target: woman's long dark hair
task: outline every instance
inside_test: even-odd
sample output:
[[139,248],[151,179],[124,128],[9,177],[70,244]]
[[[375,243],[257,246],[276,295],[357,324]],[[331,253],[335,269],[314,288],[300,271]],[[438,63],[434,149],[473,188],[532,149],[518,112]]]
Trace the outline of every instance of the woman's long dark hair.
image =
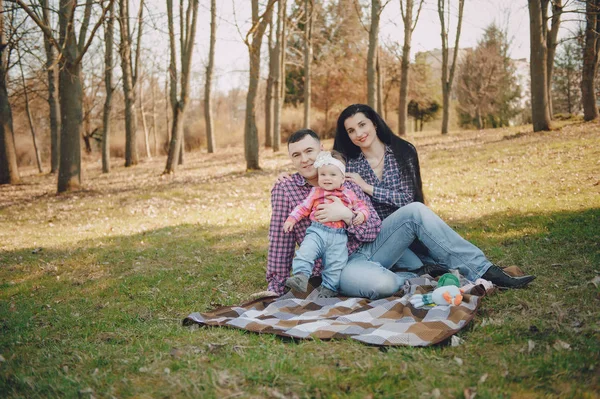
[[344,125],[346,120],[358,113],[362,113],[375,125],[377,137],[385,144],[391,148],[399,168],[400,172],[405,174],[411,178],[413,184],[415,195],[414,201],[424,203],[424,198],[418,157],[416,149],[411,143],[396,136],[382,118],[374,109],[367,105],[361,104],[354,104],[347,107],[340,115],[337,121],[336,133],[333,148],[343,154],[350,159],[357,158],[362,150],[351,141]]

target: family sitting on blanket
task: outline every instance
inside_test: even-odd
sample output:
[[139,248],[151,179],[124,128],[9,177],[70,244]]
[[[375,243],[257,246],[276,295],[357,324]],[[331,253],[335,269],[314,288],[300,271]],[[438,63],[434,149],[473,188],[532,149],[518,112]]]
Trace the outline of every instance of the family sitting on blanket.
[[[483,278],[501,287],[520,288],[531,282],[536,276],[512,277],[488,260],[480,249],[460,236],[423,203],[422,186],[417,152],[413,145],[395,135],[379,115],[369,105],[355,104],[345,109],[338,118],[334,148],[347,157],[344,187],[353,191],[368,207],[369,217],[363,224],[353,224],[354,212],[335,196],[328,199],[332,202],[319,204],[313,218],[319,223],[344,222],[347,230],[348,260],[340,275],[339,290],[341,295],[374,299],[390,296],[398,291],[406,279],[435,270],[443,272],[455,270],[471,281]],[[302,243],[310,223],[307,219],[300,220],[289,233],[285,233],[283,227],[292,210],[307,198],[313,187],[318,186],[318,173],[313,164],[323,147],[317,134],[309,129],[294,132],[288,139],[288,151],[296,173],[277,182],[271,191],[272,213],[269,231],[269,246],[266,278],[271,294],[282,295],[286,289],[285,283],[289,276],[296,245]],[[321,274],[322,264],[318,259],[314,264],[313,275]]]
[[343,186],[345,179],[345,161],[338,152],[320,151],[313,165],[318,174],[318,186],[312,188],[307,198],[294,209],[284,224],[283,229],[285,233],[291,232],[297,222],[308,216],[312,222],[292,262],[292,272],[293,276],[287,279],[285,285],[289,288],[303,292],[307,290],[308,280],[313,271],[314,264],[317,259],[322,259],[323,267],[321,275],[322,279],[322,287],[317,298],[328,298],[336,295],[339,287],[339,278],[341,271],[346,265],[348,258],[346,226],[345,221],[332,221],[320,223],[315,218],[315,214],[319,205],[330,201],[330,197],[340,198],[342,204],[353,211],[352,225],[359,225],[369,218],[369,212],[363,201],[359,200],[355,193]]

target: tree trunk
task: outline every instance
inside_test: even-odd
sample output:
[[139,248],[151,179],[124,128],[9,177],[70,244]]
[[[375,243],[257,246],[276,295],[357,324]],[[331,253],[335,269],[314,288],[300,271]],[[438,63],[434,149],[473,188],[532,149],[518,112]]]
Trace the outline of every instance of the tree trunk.
[[384,71],[381,64],[380,51],[378,48],[377,52],[376,69],[376,85],[377,91],[376,89],[377,106],[376,111],[382,116],[384,112],[383,105],[383,91]]
[[150,150],[149,135],[144,104],[144,90],[142,82],[138,81],[139,93],[139,103],[140,115],[142,123],[144,134],[144,138],[146,153],[146,157],[151,160],[152,156]]
[[281,87],[283,84],[282,69],[281,65],[282,59],[282,53],[284,50],[283,27],[285,15],[285,3],[281,0],[278,4],[278,13],[276,26],[276,40],[274,54],[275,61],[274,64],[273,87],[274,94],[273,97],[273,138],[272,143],[273,151],[276,152],[280,150],[281,134],[281,127],[282,95]]
[[273,113],[274,99],[273,95],[274,89],[274,77],[276,65],[276,60],[274,42],[273,44],[274,29],[275,29],[272,18],[269,24],[268,44],[269,64],[269,72],[266,85],[265,102],[265,148],[272,148],[273,120]]
[[131,51],[131,38],[129,24],[129,0],[119,0],[119,10],[120,36],[121,40],[120,47],[123,86],[125,105],[125,125],[126,135],[125,164],[126,168],[137,164],[139,159],[137,147],[137,120],[135,110],[136,95],[134,85],[134,78],[132,66]]
[[17,47],[17,54],[22,84],[25,103],[25,108],[31,133],[32,135],[32,139],[36,160],[37,167],[40,174],[43,173],[41,158],[36,136],[35,128],[31,112],[28,91],[26,83],[22,64],[22,60],[20,52],[19,47]]
[[18,184],[20,180],[17,163],[17,158],[15,150],[12,114],[12,110],[9,101],[6,83],[6,76],[8,72],[8,45],[6,41],[4,22],[4,2],[0,0],[0,184]]
[[[403,17],[404,29],[404,40],[402,52],[400,85],[399,94],[398,128],[398,134],[403,137],[407,132],[406,123],[407,125],[408,86],[411,44],[413,28],[412,25],[413,0],[406,0],[406,5]],[[400,0],[402,5],[404,0]]]
[[529,5],[530,23],[530,63],[531,85],[531,99],[533,128],[535,132],[550,129],[550,118],[548,106],[547,79],[547,49],[543,26],[545,22],[542,15],[542,0],[528,0]]
[[550,31],[547,31],[547,87],[546,91],[548,96],[548,103],[549,115],[552,120],[553,117],[552,90],[552,79],[556,49],[558,44],[558,34],[560,26],[560,21],[563,8],[562,4],[562,0],[552,0],[552,8],[551,27]]
[[[48,97],[49,111],[50,131],[51,153],[51,168],[50,173],[54,174],[58,172],[59,162],[60,130],[60,120],[59,107],[57,88],[58,72],[56,63],[55,50],[47,36],[44,34],[44,44],[46,55],[46,64],[48,80]],[[49,28],[51,25],[49,15],[49,5],[48,0],[41,0],[43,21]]]
[[442,51],[442,81],[443,103],[443,114],[441,130],[441,134],[447,134],[449,126],[449,119],[450,97],[454,75],[456,68],[462,22],[465,0],[459,0],[459,8],[453,57],[453,60],[448,71],[448,54],[449,50],[448,45],[448,36],[449,26],[446,26],[445,15],[446,7],[446,0],[438,0],[438,13],[441,25]]
[[[185,113],[189,99],[189,87],[194,40],[196,31],[197,17],[199,0],[189,0],[185,18],[186,24],[180,24],[180,37],[181,43],[180,47],[181,57],[180,91],[178,100],[177,85],[176,48],[173,18],[173,0],[167,0],[168,23],[170,44],[170,64],[169,68],[171,84],[170,92],[170,96],[173,112],[173,118],[171,139],[167,161],[164,173],[166,174],[175,172],[177,164],[183,164],[184,137],[183,130],[185,118]],[[183,12],[183,1],[180,4],[180,12]]]
[[312,51],[312,36],[313,14],[312,0],[304,0],[305,18],[306,17],[304,35],[304,126],[306,129],[310,129],[311,121],[311,67],[313,54]]
[[152,121],[153,143],[153,148],[154,156],[158,156],[158,146],[157,129],[156,127],[157,123],[156,118],[156,93],[157,81],[153,70],[152,89]]
[[104,35],[105,41],[105,59],[104,72],[106,97],[105,98],[103,113],[102,150],[102,173],[110,173],[110,125],[112,110],[112,98],[113,90],[112,81],[113,75],[112,71],[113,65],[114,33],[114,4],[110,4],[109,15],[105,23]]
[[378,44],[379,27],[381,7],[381,0],[371,0],[371,23],[369,31],[369,42],[367,60],[367,104],[374,109],[376,108],[376,63]]
[[585,40],[583,56],[583,63],[581,84],[582,102],[584,114],[584,120],[589,121],[597,119],[599,115],[598,108],[596,102],[595,84],[594,80],[598,63],[598,33],[597,29],[600,23],[598,16],[598,11],[600,11],[600,0],[588,0],[586,4],[586,21]]
[[216,35],[216,16],[217,18],[216,9],[216,0],[211,0],[211,31],[208,64],[206,70],[206,74],[204,102],[205,127],[207,140],[207,149],[208,153],[214,153],[215,149],[214,136],[212,121],[211,89],[212,85],[212,78],[214,66]]

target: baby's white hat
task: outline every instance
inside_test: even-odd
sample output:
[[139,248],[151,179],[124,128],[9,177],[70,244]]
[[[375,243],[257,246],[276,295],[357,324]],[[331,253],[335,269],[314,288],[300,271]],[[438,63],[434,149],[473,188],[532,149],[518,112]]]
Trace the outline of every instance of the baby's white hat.
[[326,165],[332,165],[338,167],[342,173],[345,174],[345,165],[339,160],[333,157],[330,151],[321,151],[317,156],[315,161],[313,165],[316,169]]

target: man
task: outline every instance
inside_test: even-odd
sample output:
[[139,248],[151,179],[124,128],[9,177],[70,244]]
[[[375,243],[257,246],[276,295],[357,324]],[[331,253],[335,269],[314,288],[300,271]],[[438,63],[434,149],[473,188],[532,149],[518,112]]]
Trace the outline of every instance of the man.
[[[407,278],[417,275],[411,272],[393,273],[389,269],[402,264],[402,254],[417,237],[427,247],[433,260],[439,263],[435,267],[443,272],[455,269],[470,280],[474,281],[481,277],[501,287],[514,288],[523,287],[533,280],[535,276],[511,277],[487,259],[480,249],[462,238],[426,206],[420,203],[411,203],[399,209],[381,222],[368,197],[356,184],[346,181],[345,186],[355,192],[359,198],[367,204],[371,215],[367,222],[357,226],[352,225],[353,212],[344,206],[339,199],[333,198],[331,203],[319,205],[316,217],[319,222],[345,221],[348,227],[348,249],[350,257],[347,266],[343,269],[340,284],[341,294],[374,299],[389,296],[396,292]],[[269,246],[266,277],[268,284],[267,294],[282,295],[285,290],[285,281],[289,275],[296,245],[301,243],[310,222],[306,219],[298,223],[290,233],[284,233],[283,225],[292,209],[307,197],[312,187],[317,185],[318,176],[313,164],[318,153],[323,149],[317,134],[311,130],[305,129],[293,133],[288,140],[288,153],[297,173],[276,183],[271,192],[272,214],[269,231]],[[321,262],[316,262],[313,274],[320,275]],[[426,265],[420,271],[429,270]],[[418,269],[422,264],[412,269]]]

